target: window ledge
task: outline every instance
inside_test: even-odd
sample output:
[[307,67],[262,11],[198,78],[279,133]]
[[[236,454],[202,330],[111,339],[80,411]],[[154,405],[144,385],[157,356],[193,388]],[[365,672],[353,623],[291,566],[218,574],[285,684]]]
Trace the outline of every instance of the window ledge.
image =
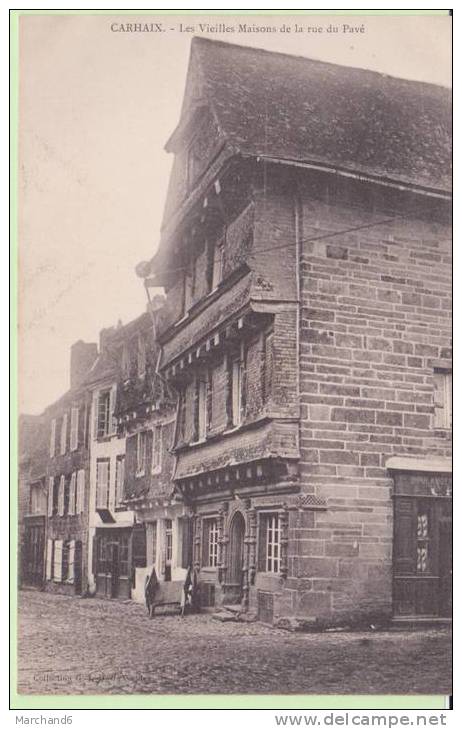
[[395,456],[388,459],[384,466],[390,470],[412,471],[431,472],[443,472],[452,473],[452,461],[448,458],[434,459],[416,458]]

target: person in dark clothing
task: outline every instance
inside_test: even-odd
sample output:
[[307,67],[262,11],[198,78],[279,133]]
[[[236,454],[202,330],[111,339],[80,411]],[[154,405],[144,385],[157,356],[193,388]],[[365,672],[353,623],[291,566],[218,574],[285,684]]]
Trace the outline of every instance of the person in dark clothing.
[[146,576],[144,592],[145,592],[145,601],[149,616],[151,619],[153,616],[153,606],[155,595],[158,585],[158,581],[156,573],[155,567],[153,566],[151,574]]

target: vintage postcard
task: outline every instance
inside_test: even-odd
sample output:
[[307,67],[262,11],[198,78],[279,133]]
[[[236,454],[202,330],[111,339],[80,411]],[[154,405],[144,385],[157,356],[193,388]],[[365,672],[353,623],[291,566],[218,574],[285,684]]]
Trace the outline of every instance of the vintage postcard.
[[17,500],[17,705],[34,706],[34,697],[79,697],[75,702],[110,694],[121,709],[127,696],[139,696],[139,707],[183,707],[200,695],[199,707],[272,707],[271,698],[309,708],[311,697],[370,697],[380,708],[441,707],[451,692],[452,544],[451,117],[451,14],[447,11],[317,11],[145,11],[20,11],[13,19],[17,55],[19,444]]

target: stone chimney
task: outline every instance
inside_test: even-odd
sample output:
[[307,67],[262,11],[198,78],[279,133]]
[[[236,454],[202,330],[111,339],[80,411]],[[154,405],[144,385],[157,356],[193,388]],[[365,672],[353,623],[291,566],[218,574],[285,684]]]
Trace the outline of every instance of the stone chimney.
[[71,389],[78,387],[82,382],[95,360],[98,354],[97,343],[87,343],[81,340],[80,340],[71,345],[70,372],[70,385]]

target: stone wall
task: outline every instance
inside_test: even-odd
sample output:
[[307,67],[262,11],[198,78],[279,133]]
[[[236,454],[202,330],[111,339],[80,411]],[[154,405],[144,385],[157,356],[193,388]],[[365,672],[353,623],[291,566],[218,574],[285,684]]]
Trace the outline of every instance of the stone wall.
[[[451,368],[450,231],[437,207],[427,204],[427,215],[411,213],[420,203],[402,195],[400,208],[392,197],[379,199],[370,190],[357,186],[354,196],[314,182],[301,190],[302,288],[300,340],[301,448],[300,472],[302,489],[325,501],[328,509],[311,514],[291,515],[291,539],[289,545],[289,587],[295,577],[299,584],[294,613],[341,618],[353,614],[387,614],[391,611],[392,509],[392,481],[385,462],[392,456],[448,456],[450,452],[450,431],[434,429],[434,367]],[[386,219],[394,222],[378,225],[372,223]],[[347,231],[331,237],[321,237],[338,231]]]

